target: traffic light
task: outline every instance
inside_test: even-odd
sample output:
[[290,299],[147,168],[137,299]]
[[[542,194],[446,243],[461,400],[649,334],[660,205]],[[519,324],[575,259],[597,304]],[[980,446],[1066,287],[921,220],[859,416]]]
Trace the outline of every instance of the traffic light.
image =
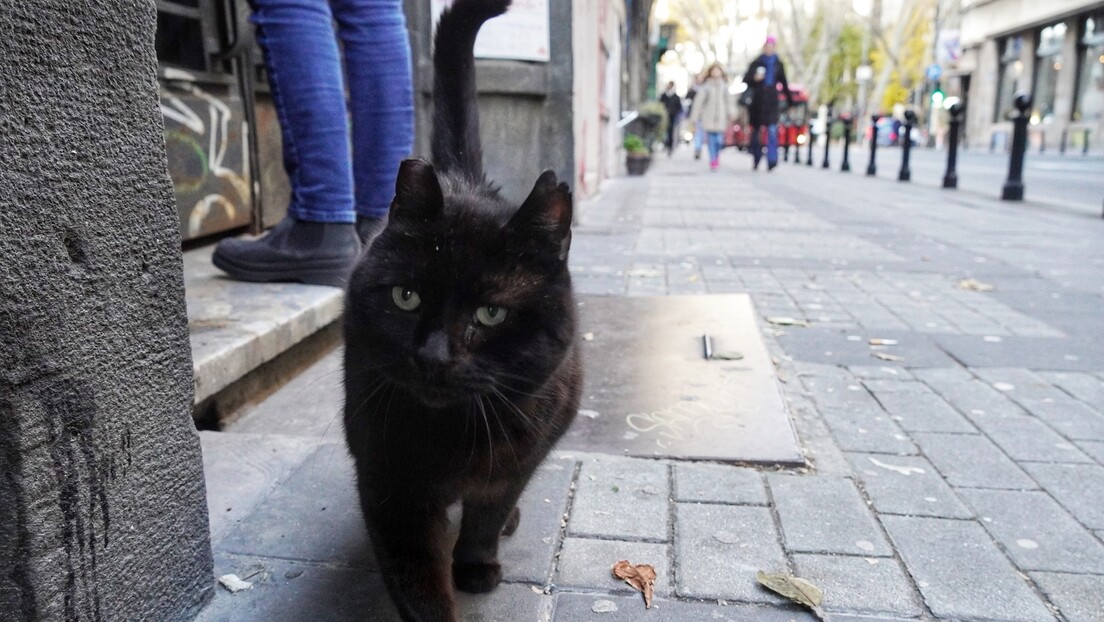
[[935,108],[941,107],[945,98],[945,94],[941,87],[941,83],[936,80],[931,95],[931,103]]

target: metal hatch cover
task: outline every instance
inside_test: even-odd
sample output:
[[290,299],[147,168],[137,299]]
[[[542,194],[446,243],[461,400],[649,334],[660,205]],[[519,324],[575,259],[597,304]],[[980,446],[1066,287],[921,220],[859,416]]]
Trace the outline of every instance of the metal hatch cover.
[[[579,297],[579,309],[586,379],[579,417],[557,446],[561,449],[633,456],[796,466],[805,464],[789,414],[781,395],[773,364],[760,335],[749,295],[742,294],[653,297]],[[707,360],[703,337],[708,336],[713,356]]]

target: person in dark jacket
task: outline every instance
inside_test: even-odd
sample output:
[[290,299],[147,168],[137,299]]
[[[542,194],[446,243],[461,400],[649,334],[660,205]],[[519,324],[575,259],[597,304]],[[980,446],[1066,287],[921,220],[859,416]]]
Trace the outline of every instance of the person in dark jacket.
[[750,130],[750,149],[753,156],[753,169],[758,169],[762,154],[762,147],[760,137],[761,128],[765,127],[767,132],[767,158],[768,170],[772,170],[778,163],[778,125],[780,114],[779,95],[786,98],[788,106],[792,107],[793,99],[789,89],[783,62],[775,53],[776,39],[772,36],[767,38],[763,48],[763,53],[751,63],[743,79],[752,94],[751,102],[748,109]]
[[666,90],[661,95],[659,99],[666,109],[668,116],[668,122],[666,135],[664,144],[669,156],[673,153],[673,149],[675,145],[675,138],[677,134],[677,125],[682,112],[682,100],[675,90],[675,83],[672,81],[668,83]]

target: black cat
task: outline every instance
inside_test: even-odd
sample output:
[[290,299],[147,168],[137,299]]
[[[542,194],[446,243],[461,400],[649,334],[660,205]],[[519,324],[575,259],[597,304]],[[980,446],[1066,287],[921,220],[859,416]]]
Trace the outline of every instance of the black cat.
[[[542,174],[521,207],[504,200],[482,173],[472,48],[481,24],[507,10],[509,0],[459,0],[441,15],[435,42],[433,165],[415,158],[402,162],[388,223],[359,262],[350,280],[345,313],[345,426],[348,446],[355,460],[362,509],[387,586],[404,621],[457,620],[454,588],[480,593],[494,589],[502,578],[497,555],[500,534],[512,534],[519,519],[516,503],[528,480],[577,413],[582,380],[576,333],[575,305],[567,263],[573,205],[570,192],[550,170]],[[458,539],[449,552],[446,509],[459,500],[464,507]]]

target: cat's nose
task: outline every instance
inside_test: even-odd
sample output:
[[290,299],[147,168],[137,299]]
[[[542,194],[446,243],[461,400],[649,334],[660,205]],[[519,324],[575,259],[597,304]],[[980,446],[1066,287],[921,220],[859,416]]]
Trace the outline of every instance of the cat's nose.
[[417,357],[419,362],[427,371],[432,370],[439,370],[447,366],[450,361],[449,346],[449,341],[448,337],[444,331],[436,331],[429,334],[424,343],[417,349]]

